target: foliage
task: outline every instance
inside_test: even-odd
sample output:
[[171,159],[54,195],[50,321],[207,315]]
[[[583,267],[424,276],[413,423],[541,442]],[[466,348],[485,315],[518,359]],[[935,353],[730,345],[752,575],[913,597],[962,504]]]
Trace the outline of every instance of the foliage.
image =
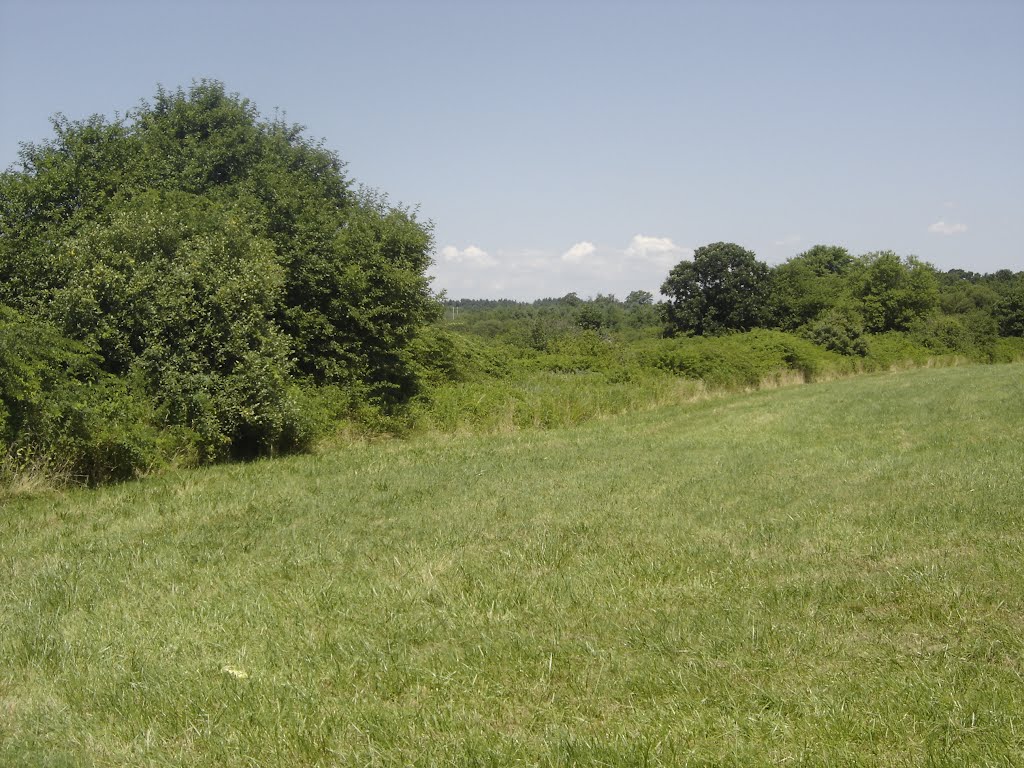
[[1024,337],[1024,280],[1021,280],[1019,286],[1009,291],[996,301],[993,312],[997,322],[1000,334],[1004,336]]
[[[776,315],[764,324],[778,322],[778,308],[789,306],[792,334],[763,329],[719,336],[661,338],[659,317],[667,306],[654,304],[652,294],[636,290],[622,302],[606,296],[583,299],[575,295],[526,303],[506,300],[453,300],[443,328],[481,341],[507,363],[498,382],[488,377],[462,377],[451,371],[417,401],[416,425],[471,430],[474,425],[546,425],[567,423],[559,414],[596,412],[593,405],[559,403],[559,398],[571,396],[592,404],[624,383],[646,392],[650,403],[658,401],[661,377],[667,374],[698,382],[708,389],[750,388],[781,381],[824,379],[856,372],[917,365],[956,364],[965,360],[1008,361],[1017,359],[1016,349],[997,337],[986,294],[1004,295],[988,281],[1012,286],[1012,277],[973,276],[979,288],[969,294],[983,299],[951,315],[936,307],[920,313],[911,310],[908,331],[871,333],[865,329],[863,288],[876,256],[855,257],[836,246],[817,246],[773,270],[771,306]],[[966,280],[955,275],[935,275],[942,291]],[[649,318],[634,326],[632,319],[637,311],[651,311]],[[898,270],[912,272],[915,261],[899,259]],[[872,295],[882,305],[894,297]],[[596,318],[583,329],[578,318]],[[619,318],[618,323],[595,320],[603,317]]]
[[565,424],[626,408],[645,407],[685,388],[680,378],[711,388],[732,388],[933,361],[1016,359],[1024,332],[1024,273],[938,272],[928,264],[887,251],[854,257],[843,247],[817,245],[772,269],[732,242],[708,244],[674,267],[662,286],[667,303],[642,290],[584,298],[574,292],[528,303],[485,299],[451,301],[443,319],[426,277],[433,241],[431,225],[418,220],[418,213],[350,181],[339,158],[297,126],[261,117],[253,104],[210,80],[183,90],[158,89],[154,99],[119,119],[54,117],[52,140],[23,146],[20,168],[0,175],[0,474],[43,466],[93,482],[130,477],[165,462],[197,463],[300,451],[331,432],[402,431],[427,423],[465,425],[493,410],[511,424]]
[[417,402],[413,412],[412,425],[415,431],[471,434],[506,433],[529,429],[561,429],[596,420],[661,406],[682,404],[696,398],[704,391],[700,383],[652,370],[639,370],[627,378],[620,377],[616,370],[567,372],[547,369],[523,369],[514,376],[468,383],[460,382],[432,390]]
[[991,360],[993,345],[998,335],[998,329],[995,319],[985,312],[978,311],[968,314],[949,315],[934,313],[923,318],[914,323],[911,334],[916,341],[928,349],[941,354],[958,354],[973,359],[986,362]]
[[[285,253],[287,269],[285,306],[279,314],[281,326],[293,338],[299,369],[319,382],[366,384],[369,396],[395,403],[408,398],[418,389],[408,348],[421,325],[439,316],[440,308],[430,296],[428,280],[424,275],[432,245],[431,229],[418,223],[413,211],[391,207],[384,197],[364,190],[351,196],[352,201],[345,212],[300,253]],[[298,242],[307,242],[308,234],[301,235]]]
[[992,351],[990,361],[993,363],[1005,363],[1024,362],[1024,337],[1001,337],[996,339],[992,346]]
[[509,374],[510,356],[501,345],[487,343],[478,338],[466,334],[455,332],[438,325],[425,327],[413,342],[411,348],[421,379],[434,386],[454,382],[473,381],[489,378],[502,378]]
[[634,290],[628,294],[623,304],[627,310],[635,310],[644,307],[652,306],[654,303],[654,297],[652,293],[642,290]]
[[865,336],[867,351],[868,368],[872,370],[884,370],[897,367],[926,365],[932,359],[936,357],[936,353],[919,343],[909,334],[897,331],[892,331],[881,334],[873,334]]
[[792,372],[799,374],[803,380],[812,380],[826,371],[838,372],[846,368],[839,356],[825,351],[804,339],[776,331],[757,330],[752,332],[715,338],[711,337],[669,340],[651,351],[651,365],[689,378],[700,379],[710,388],[726,388],[753,387]]
[[582,305],[576,316],[576,324],[582,329],[586,331],[597,331],[605,326],[605,319],[598,308],[592,303],[587,303]]
[[305,386],[336,386],[383,407],[407,401],[421,387],[411,346],[419,329],[438,314],[425,274],[432,246],[431,227],[417,221],[415,211],[391,205],[384,195],[352,187],[338,158],[295,126],[262,120],[252,104],[209,80],[183,91],[158,90],[155,100],[112,122],[98,116],[77,122],[56,116],[52,141],[23,145],[21,170],[0,174],[0,301],[97,353],[96,369],[121,378],[120,389],[149,399],[152,425],[185,428],[196,456],[202,460],[263,455],[302,448],[312,437],[298,391]]
[[940,295],[939,300],[939,307],[944,314],[960,314],[978,311],[990,312],[1000,298],[1000,293],[987,282],[980,280],[983,276],[972,273],[965,273],[961,270],[951,270],[944,273],[938,273]]
[[795,330],[812,322],[836,306],[846,292],[848,278],[855,264],[854,258],[843,248],[835,246],[816,245],[807,251],[775,267],[772,271],[771,313],[777,325],[784,330]]
[[662,286],[662,293],[670,298],[666,308],[669,333],[692,333],[698,335],[714,335],[729,331],[747,331],[763,325],[767,321],[770,278],[770,269],[756,259],[755,254],[735,244],[719,242],[696,249],[692,261],[684,260],[675,266]]
[[854,285],[854,294],[859,303],[867,331],[874,333],[909,330],[913,323],[925,316],[938,305],[938,282],[933,268],[912,257],[905,260],[889,250],[865,255],[860,258]]
[[647,291],[638,290],[629,293],[623,303],[624,321],[625,326],[634,329],[655,328],[663,324],[662,306],[655,302],[653,294]]
[[0,304],[0,444],[5,445],[10,459],[0,458],[0,477],[34,467],[42,467],[56,479],[80,479],[90,483],[129,478],[147,469],[158,455],[157,434],[147,423],[145,405],[127,389],[124,382],[100,370],[99,359],[86,345],[61,336],[52,325],[22,316]]
[[807,339],[824,348],[845,355],[854,355],[863,356],[867,354],[868,346],[864,337],[863,321],[859,311],[848,305],[839,305],[824,310],[812,321],[803,326],[802,333]]

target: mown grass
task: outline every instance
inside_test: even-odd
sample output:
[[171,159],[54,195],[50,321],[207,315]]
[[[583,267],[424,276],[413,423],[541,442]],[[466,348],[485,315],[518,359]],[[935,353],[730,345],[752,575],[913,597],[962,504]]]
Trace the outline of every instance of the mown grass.
[[168,474],[135,484],[9,500],[0,515],[0,765],[332,766],[337,765],[1018,765],[1024,763],[1024,481],[1024,367],[1008,365],[910,371],[705,399],[563,429],[369,443],[313,456]]

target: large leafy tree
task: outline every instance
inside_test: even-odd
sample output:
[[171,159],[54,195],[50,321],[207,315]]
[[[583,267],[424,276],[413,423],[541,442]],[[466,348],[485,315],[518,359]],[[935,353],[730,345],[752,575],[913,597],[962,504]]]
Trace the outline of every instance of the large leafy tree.
[[1024,337],[1024,272],[1018,282],[1018,286],[1014,289],[1007,291],[1005,295],[999,299],[994,308],[994,312],[1000,333],[1005,336]]
[[121,120],[55,118],[52,140],[23,146],[20,169],[0,174],[0,303],[57,328],[64,336],[98,351],[100,369],[138,384],[159,406],[161,420],[200,431],[209,454],[264,452],[286,447],[295,431],[293,387],[297,381],[337,385],[384,404],[400,401],[416,391],[417,381],[409,349],[418,329],[438,311],[425,275],[432,247],[432,232],[411,210],[391,205],[386,197],[353,187],[339,158],[296,126],[262,118],[252,104],[213,81],[202,81],[187,89],[158,90],[153,103],[144,103]]
[[785,330],[794,330],[805,325],[842,302],[848,295],[848,278],[855,264],[855,260],[846,249],[838,246],[816,245],[808,250],[775,267],[772,271],[773,281],[771,295],[772,314],[777,325]]
[[732,331],[746,331],[764,324],[768,317],[770,271],[767,265],[757,260],[754,253],[733,243],[718,242],[696,249],[692,260],[683,260],[673,268],[661,288],[662,293],[670,299],[665,307],[669,333],[691,333],[699,335],[712,335]]
[[870,253],[859,257],[856,271],[853,276],[853,293],[863,317],[865,328],[868,332],[906,331],[916,321],[925,317],[937,307],[939,302],[938,282],[934,269],[929,265],[913,257],[905,259],[890,251]]

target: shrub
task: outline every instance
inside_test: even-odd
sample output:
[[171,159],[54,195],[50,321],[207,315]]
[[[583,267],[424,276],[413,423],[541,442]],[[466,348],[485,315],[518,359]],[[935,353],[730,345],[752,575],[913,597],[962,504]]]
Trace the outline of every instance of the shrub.
[[939,354],[956,354],[965,356],[975,360],[988,362],[991,358],[994,344],[997,337],[997,323],[989,313],[981,311],[976,311],[965,314],[951,315],[933,314],[915,323],[911,335],[914,341],[932,352]]
[[868,350],[865,360],[866,369],[882,370],[899,365],[909,364],[922,365],[934,356],[934,352],[917,343],[907,334],[895,331],[886,333],[866,335],[865,339]]
[[62,337],[52,325],[28,318],[0,305],[0,441],[13,461],[6,466],[39,467],[64,479],[76,479],[92,483],[130,478],[159,462],[157,433],[148,420],[152,409],[122,381],[100,370],[97,357],[84,344]]
[[711,388],[730,388],[754,386],[788,371],[798,372],[810,381],[827,370],[844,368],[841,358],[791,334],[775,331],[758,330],[747,333],[713,338],[696,338],[667,340],[651,353],[650,362],[656,367],[690,378],[699,379]]
[[998,363],[1024,362],[1024,337],[1008,337],[996,339],[992,346],[991,362]]
[[503,346],[494,342],[488,343],[472,336],[450,331],[435,325],[424,328],[410,344],[410,351],[419,380],[434,387],[449,382],[478,380],[482,378],[506,376],[509,370],[509,353],[504,351]]

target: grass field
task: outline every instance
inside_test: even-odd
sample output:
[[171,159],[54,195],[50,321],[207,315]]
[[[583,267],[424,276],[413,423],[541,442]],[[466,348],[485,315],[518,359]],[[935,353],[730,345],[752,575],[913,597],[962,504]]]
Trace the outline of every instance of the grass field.
[[707,765],[1015,766],[1024,757],[1024,365],[909,371],[720,397],[556,430],[364,443],[319,455],[170,474],[123,486],[8,499],[0,512],[0,766]]

